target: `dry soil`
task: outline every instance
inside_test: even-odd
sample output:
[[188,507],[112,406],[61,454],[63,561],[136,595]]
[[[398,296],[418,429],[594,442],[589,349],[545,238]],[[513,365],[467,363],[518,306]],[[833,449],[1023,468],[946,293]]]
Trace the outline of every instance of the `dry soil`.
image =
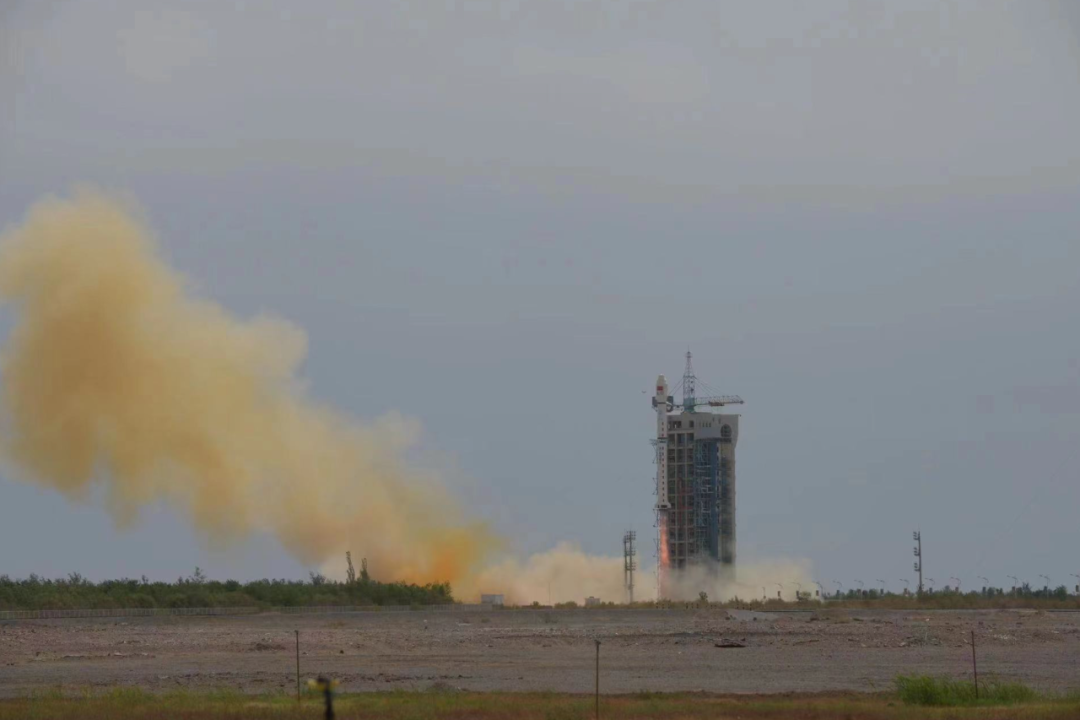
[[767,613],[713,609],[647,610],[584,610],[510,610],[462,613],[357,613],[341,615],[281,615],[0,622],[0,698],[59,688],[73,692],[132,684],[149,690],[234,688],[248,693],[296,691],[295,629],[300,631],[302,678],[325,674],[339,679],[343,691],[450,689],[517,691],[592,692],[597,640],[601,641],[601,692],[698,691],[725,693],[887,690],[898,673],[925,673],[971,677],[970,631],[975,630],[980,677],[1022,680],[1044,691],[1080,690],[1080,613],[1017,611],[834,611]]

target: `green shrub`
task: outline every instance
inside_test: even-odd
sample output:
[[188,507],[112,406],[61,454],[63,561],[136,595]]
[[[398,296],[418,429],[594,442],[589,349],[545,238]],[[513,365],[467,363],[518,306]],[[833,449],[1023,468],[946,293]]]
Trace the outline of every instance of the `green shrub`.
[[905,704],[925,706],[961,706],[981,704],[990,705],[1003,705],[1029,702],[1037,698],[1037,692],[1020,682],[980,682],[977,700],[974,684],[969,681],[923,675],[898,676],[895,681],[900,698]]

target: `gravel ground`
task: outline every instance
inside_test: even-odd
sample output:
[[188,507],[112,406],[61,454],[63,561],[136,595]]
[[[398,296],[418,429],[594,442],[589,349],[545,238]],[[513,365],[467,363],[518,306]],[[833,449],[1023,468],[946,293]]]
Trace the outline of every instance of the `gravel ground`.
[[1017,611],[834,611],[775,613],[707,610],[511,610],[454,614],[414,612],[398,614],[360,613],[341,615],[158,618],[0,622],[0,698],[60,687],[71,692],[130,684],[151,690],[234,688],[250,693],[295,691],[295,630],[300,630],[302,678],[325,674],[341,679],[343,691],[443,689],[592,692],[596,639],[601,640],[601,690],[610,694],[643,691],[704,691],[722,693],[759,693],[888,689],[897,674],[919,672],[964,677],[971,669],[970,631],[975,630],[981,677],[1022,680],[1042,690],[1080,690],[1080,613]]

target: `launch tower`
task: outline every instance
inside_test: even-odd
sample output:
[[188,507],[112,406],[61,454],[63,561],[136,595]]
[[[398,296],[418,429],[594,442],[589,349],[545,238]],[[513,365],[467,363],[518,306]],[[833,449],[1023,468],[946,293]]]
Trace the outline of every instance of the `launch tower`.
[[683,378],[674,391],[681,391],[682,401],[676,405],[663,374],[658,377],[652,402],[656,415],[655,455],[656,473],[657,581],[659,598],[669,597],[678,584],[678,573],[692,567],[701,568],[710,573],[733,574],[736,554],[735,495],[735,447],[737,443],[740,415],[717,411],[727,406],[744,404],[739,396],[713,394],[708,385],[696,377],[688,350]]

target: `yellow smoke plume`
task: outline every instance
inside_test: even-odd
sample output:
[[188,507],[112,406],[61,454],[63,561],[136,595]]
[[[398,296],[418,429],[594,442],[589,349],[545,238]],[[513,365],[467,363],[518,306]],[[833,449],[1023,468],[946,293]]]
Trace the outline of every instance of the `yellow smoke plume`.
[[[184,278],[161,262],[154,239],[134,207],[87,190],[69,200],[47,199],[32,207],[23,223],[0,235],[0,303],[14,312],[14,324],[0,354],[0,452],[6,465],[22,478],[83,501],[95,486],[104,487],[109,509],[120,524],[131,522],[142,507],[162,500],[183,510],[210,539],[223,543],[256,531],[272,533],[297,559],[338,576],[345,549],[367,556],[378,579],[420,582],[451,582],[459,599],[476,600],[481,592],[503,593],[511,603],[582,601],[589,594],[607,601],[624,599],[622,558],[589,556],[568,543],[524,559],[494,557],[503,544],[486,526],[466,516],[435,475],[410,467],[400,458],[417,437],[417,425],[396,414],[365,424],[312,400],[296,374],[306,354],[306,335],[294,325],[269,316],[243,322],[191,290]],[[738,582],[682,572],[671,587],[672,598],[696,599],[703,589],[713,599],[758,597],[758,585],[801,578],[809,586],[804,566],[782,564],[739,569]],[[655,598],[654,575],[639,571],[636,599]]]
[[241,322],[215,303],[197,297],[181,276],[161,262],[154,240],[136,212],[113,198],[83,191],[70,200],[48,199],[32,207],[23,223],[0,237],[0,300],[16,314],[2,354],[3,457],[21,477],[81,500],[95,484],[105,487],[109,508],[120,523],[130,521],[141,507],[160,500],[182,507],[200,529],[216,540],[227,541],[254,531],[271,532],[297,559],[315,565],[350,548],[368,555],[379,578],[419,582],[458,581],[478,570],[497,541],[483,524],[470,521],[436,479],[408,468],[399,457],[415,436],[415,427],[396,415],[367,425],[311,400],[296,373],[306,354],[305,333],[289,323],[268,316]]

